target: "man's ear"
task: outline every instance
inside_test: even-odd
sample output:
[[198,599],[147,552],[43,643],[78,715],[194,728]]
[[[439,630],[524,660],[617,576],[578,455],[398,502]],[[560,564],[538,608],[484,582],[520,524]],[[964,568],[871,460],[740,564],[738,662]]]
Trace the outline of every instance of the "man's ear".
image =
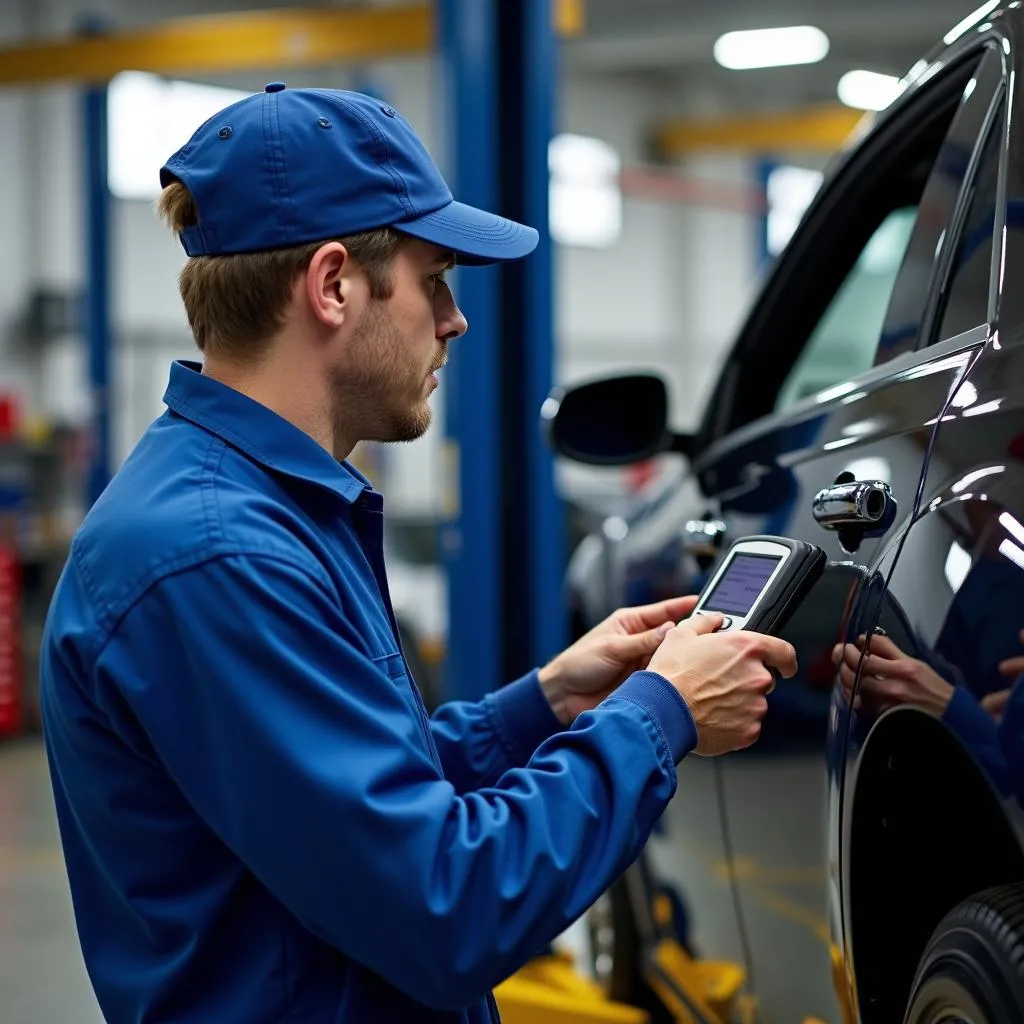
[[305,275],[305,283],[307,298],[314,316],[327,327],[339,328],[350,313],[356,281],[355,265],[345,246],[339,242],[329,242],[320,247],[311,259]]

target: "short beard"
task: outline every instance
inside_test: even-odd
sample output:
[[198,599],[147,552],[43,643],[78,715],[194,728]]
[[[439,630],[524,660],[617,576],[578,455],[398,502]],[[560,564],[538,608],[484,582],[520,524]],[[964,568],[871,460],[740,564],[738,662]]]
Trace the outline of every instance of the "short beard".
[[403,404],[406,390],[411,393],[417,385],[422,388],[424,382],[410,379],[403,359],[404,343],[386,311],[385,303],[372,300],[360,325],[353,335],[346,364],[336,369],[332,386],[334,422],[351,425],[354,419],[360,423],[360,440],[380,442],[410,442],[424,435],[432,422],[433,412],[425,399],[410,407]]

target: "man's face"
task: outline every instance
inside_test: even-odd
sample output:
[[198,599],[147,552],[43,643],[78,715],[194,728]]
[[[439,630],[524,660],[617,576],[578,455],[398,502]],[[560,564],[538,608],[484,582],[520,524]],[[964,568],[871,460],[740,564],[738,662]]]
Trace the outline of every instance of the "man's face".
[[433,373],[446,363],[448,342],[464,334],[468,326],[442,276],[452,262],[451,254],[437,246],[411,239],[400,247],[392,267],[393,293],[387,300],[371,300],[345,349],[345,355],[336,369],[335,414],[339,421],[351,423],[357,409],[363,439],[389,442],[414,440],[427,431],[433,415],[428,401],[438,382]]

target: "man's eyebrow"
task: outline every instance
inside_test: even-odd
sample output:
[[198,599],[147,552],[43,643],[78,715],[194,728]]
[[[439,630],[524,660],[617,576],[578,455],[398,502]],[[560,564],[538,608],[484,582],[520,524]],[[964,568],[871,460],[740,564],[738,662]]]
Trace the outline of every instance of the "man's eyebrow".
[[449,251],[438,255],[432,263],[441,270],[448,270],[455,266],[456,262],[456,257],[454,252]]

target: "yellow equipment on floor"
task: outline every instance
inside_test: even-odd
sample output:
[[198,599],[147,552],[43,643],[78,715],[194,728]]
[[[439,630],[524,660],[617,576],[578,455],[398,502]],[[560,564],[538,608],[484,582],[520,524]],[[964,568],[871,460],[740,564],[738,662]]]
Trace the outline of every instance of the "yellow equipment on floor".
[[[670,900],[653,886],[646,861],[643,855],[624,876],[637,929],[641,940],[642,974],[676,1024],[755,1024],[756,1002],[742,993],[746,972],[735,963],[696,960],[679,943]],[[641,1009],[610,999],[601,986],[577,973],[572,956],[558,953],[536,958],[495,990],[503,1024],[650,1024],[650,1015]]]
[[[743,991],[747,972],[734,962],[699,960],[690,954],[680,940],[672,903],[665,891],[654,884],[647,858],[645,854],[623,875],[631,914],[639,940],[640,973],[664,1009],[659,1012],[659,1022],[668,1014],[674,1024],[757,1024],[757,999]],[[578,973],[572,955],[558,952],[534,959],[494,991],[503,1024],[652,1024],[651,1015],[646,1010],[611,999],[600,984]],[[826,1024],[816,1018],[808,1017],[801,1024]]]

